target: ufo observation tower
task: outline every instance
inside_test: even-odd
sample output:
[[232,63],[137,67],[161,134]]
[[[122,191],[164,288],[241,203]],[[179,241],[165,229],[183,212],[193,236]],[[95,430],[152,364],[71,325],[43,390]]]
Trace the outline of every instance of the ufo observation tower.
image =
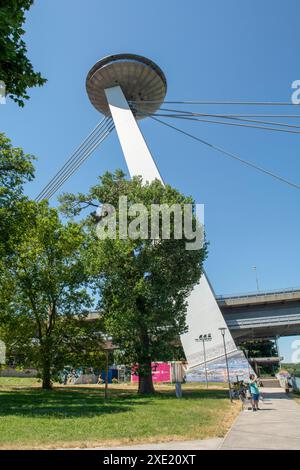
[[[160,174],[138,126],[137,121],[147,116],[148,112],[155,112],[163,102],[167,91],[167,84],[165,76],[161,69],[152,61],[142,56],[131,54],[119,54],[106,57],[96,63],[88,73],[86,81],[86,87],[89,98],[94,107],[104,115],[112,117],[131,177],[135,175],[141,175],[144,180],[152,181],[156,178],[162,181]],[[147,104],[142,104],[150,101],[155,103]]]
[[[137,120],[144,118],[143,114],[154,113],[160,106],[163,102],[167,91],[167,84],[165,76],[162,70],[152,61],[142,56],[131,54],[118,54],[103,58],[95,64],[89,72],[86,79],[86,87],[89,98],[94,107],[104,115],[109,115],[110,111],[105,91],[108,88],[120,86],[125,97],[128,102],[135,102],[139,103],[132,109]],[[147,105],[142,103],[147,101]]]
[[[167,89],[167,82],[163,71],[152,61],[142,56],[131,54],[118,54],[103,58],[94,65],[89,72],[86,79],[86,89],[92,105],[101,113],[113,120],[131,177],[138,175],[142,176],[143,180],[150,182],[156,179],[163,181],[155,162],[148,148],[137,121],[146,117],[150,113],[154,113],[163,103]],[[187,318],[188,332],[180,336],[188,363],[189,369],[207,362],[218,360],[224,356],[224,347],[220,329],[226,329],[226,324],[215,298],[214,293],[204,273],[199,284],[195,286],[188,299]],[[229,355],[237,352],[237,348],[228,329],[226,339],[226,350]],[[212,340],[206,347],[206,356],[199,343],[195,339],[200,335],[209,333]]]

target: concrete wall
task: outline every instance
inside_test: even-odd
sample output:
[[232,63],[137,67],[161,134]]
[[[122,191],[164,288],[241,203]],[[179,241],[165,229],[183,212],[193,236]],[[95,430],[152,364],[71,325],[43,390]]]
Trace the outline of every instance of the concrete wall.
[[6,369],[0,370],[0,377],[18,377],[22,378],[27,377],[33,378],[37,376],[37,370],[33,369],[29,369],[17,370],[13,368],[8,368]]

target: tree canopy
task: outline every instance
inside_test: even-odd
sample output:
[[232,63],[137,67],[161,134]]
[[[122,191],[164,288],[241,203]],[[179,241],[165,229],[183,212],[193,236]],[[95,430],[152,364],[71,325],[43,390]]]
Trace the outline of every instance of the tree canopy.
[[3,256],[14,250],[14,246],[17,242],[18,233],[21,237],[23,232],[22,225],[23,218],[27,219],[26,212],[26,204],[27,199],[24,195],[23,191],[25,183],[31,181],[34,176],[33,156],[25,153],[21,148],[13,147],[11,141],[2,133],[0,133],[0,263]]
[[[160,234],[157,240],[138,238],[120,238],[120,221],[117,217],[117,238],[98,239],[95,222],[99,217],[95,212],[85,218],[85,223],[94,239],[86,253],[87,267],[96,280],[100,297],[99,307],[102,311],[106,329],[123,353],[124,360],[129,365],[136,364],[136,372],[139,376],[139,392],[144,393],[153,391],[151,368],[151,361],[172,359],[172,348],[177,346],[180,334],[186,331],[186,319],[187,297],[195,284],[199,281],[202,271],[202,266],[207,250],[206,244],[199,250],[186,250],[185,239],[174,239],[175,224],[171,217],[171,239],[163,239]],[[182,205],[194,202],[169,186],[165,186],[158,180],[144,184],[139,176],[128,181],[120,170],[114,174],[108,173],[101,177],[99,184],[91,188],[88,194],[66,195],[61,199],[63,211],[70,216],[80,214],[84,209],[97,207],[102,204],[110,204],[116,208],[116,216],[120,216],[118,208],[120,197],[127,196],[127,208],[129,212],[133,204],[142,203],[149,211],[149,222],[151,222],[150,208],[151,204],[177,204]]]
[[31,63],[27,56],[27,49],[23,38],[24,32],[23,25],[25,21],[25,14],[33,4],[33,0],[1,0],[0,7],[0,78],[5,84],[7,95],[21,106],[24,106],[24,100],[28,99],[27,89],[37,86],[42,86],[46,81],[39,72],[35,72]]
[[[254,359],[257,358],[278,356],[278,353],[276,345],[274,341],[266,339],[254,339],[241,343],[241,349],[247,350],[247,356]],[[275,369],[279,369],[277,365],[276,367],[272,364],[262,364],[260,367],[260,372],[263,374],[273,374]]]
[[[194,208],[194,199],[185,196],[175,189],[156,180],[145,184],[140,176],[128,181],[122,172],[106,173],[87,194],[65,195],[62,199],[62,211],[71,218],[67,223],[62,222],[56,209],[49,207],[47,202],[36,203],[23,195],[23,185],[34,177],[33,157],[12,146],[6,136],[0,135],[0,210],[1,216],[0,299],[1,335],[6,342],[8,355],[22,365],[34,364],[41,372],[44,388],[49,388],[56,372],[66,366],[101,364],[103,359],[102,344],[104,331],[111,337],[120,350],[124,363],[129,366],[134,365],[139,378],[139,393],[153,392],[151,362],[173,360],[178,350],[179,335],[186,331],[187,297],[200,278],[207,251],[206,243],[195,249],[187,249],[187,242],[192,240],[184,233],[178,238],[178,221],[172,208],[179,206],[182,214],[187,203]],[[116,235],[99,237],[99,226],[108,219],[105,203],[114,208]],[[101,319],[93,322],[86,321],[89,310],[95,306],[93,295],[97,295]],[[120,200],[128,215],[129,229],[133,227],[134,236],[124,236]],[[162,224],[164,206],[170,209],[168,222],[169,236],[165,237]],[[158,224],[154,238],[152,232],[153,206],[158,207]],[[191,227],[197,227],[195,215],[191,211]],[[80,222],[73,220],[73,216],[81,216]],[[179,228],[183,229],[183,220],[180,219]],[[140,218],[146,210],[146,218]]]
[[15,202],[16,198],[22,196],[24,183],[32,180],[34,176],[33,156],[25,153],[21,148],[17,148],[12,146],[11,140],[2,133],[0,133],[0,207],[10,205],[12,201]]
[[41,371],[44,388],[50,388],[53,375],[67,364],[76,365],[80,357],[81,365],[90,365],[84,362],[84,352],[88,355],[97,351],[101,354],[101,339],[97,322],[86,322],[86,316],[94,303],[89,290],[89,276],[84,268],[82,252],[86,247],[86,236],[81,226],[73,222],[64,224],[60,221],[57,209],[49,208],[46,202],[40,203],[29,202],[26,207],[27,215],[26,229],[0,271],[0,299],[2,320],[8,351],[23,364],[33,364]]
[[7,359],[19,366],[34,366],[41,371],[44,389],[51,387],[51,380],[58,371],[66,365],[84,365],[91,366],[97,364],[101,367],[103,356],[101,345],[99,321],[87,322],[85,318],[93,303],[90,278],[85,269],[83,252],[88,241],[86,234],[80,225],[73,222],[65,224],[61,221],[57,210],[48,206],[47,202],[37,203],[24,195],[22,187],[34,177],[33,156],[25,154],[22,149],[13,147],[9,139],[0,133],[0,334],[7,347]]

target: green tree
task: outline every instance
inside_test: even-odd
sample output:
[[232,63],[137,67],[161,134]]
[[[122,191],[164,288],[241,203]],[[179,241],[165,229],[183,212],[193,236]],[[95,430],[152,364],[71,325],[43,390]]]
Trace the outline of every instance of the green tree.
[[[5,262],[13,253],[16,245],[23,235],[23,230],[21,228],[26,217],[25,201],[27,200],[23,193],[23,187],[25,183],[31,181],[34,176],[33,156],[24,153],[22,149],[13,147],[10,140],[2,133],[0,133],[0,271],[1,293],[6,292],[6,297],[9,296],[13,299],[13,291],[10,292],[10,286],[4,275],[6,271]],[[6,330],[3,321],[8,319],[6,307],[7,303],[4,298],[0,294],[0,313],[2,322],[0,322],[0,337],[2,340],[6,338]],[[21,338],[23,342],[23,334]]]
[[282,362],[281,365],[281,369],[286,370],[291,374],[297,377],[300,377],[300,363],[286,363]]
[[10,203],[11,199],[15,200],[22,195],[24,182],[25,183],[32,180],[34,176],[33,156],[25,153],[21,148],[17,148],[12,146],[11,140],[2,133],[0,133],[0,206],[7,205]]
[[[241,343],[241,349],[248,351],[249,358],[253,358],[272,357],[278,356],[278,353],[275,342],[271,340],[262,340],[258,339],[256,340],[251,340]],[[260,372],[263,374],[274,374],[274,370],[279,367],[272,364],[262,364],[260,367]]]
[[33,4],[33,0],[1,0],[0,9],[0,78],[5,84],[7,94],[20,106],[24,106],[24,100],[28,99],[27,88],[38,86],[42,86],[46,81],[39,72],[35,72],[31,63],[27,56],[26,44],[22,38],[25,32],[23,26],[25,19],[25,14]]
[[24,204],[27,199],[23,193],[23,187],[25,183],[31,181],[34,176],[33,155],[25,154],[21,148],[13,147],[11,141],[2,133],[0,133],[0,264],[2,258],[10,253],[15,248],[9,245],[9,240],[14,240],[14,244],[17,243],[17,232],[22,236],[23,231],[21,229],[23,216],[27,214],[24,210]]
[[[23,206],[26,213],[26,224],[24,215],[22,228],[26,228],[8,257],[4,259],[0,273],[0,299],[2,330],[8,351],[8,355],[17,358],[17,362],[22,365],[33,364],[41,371],[44,389],[51,389],[51,380],[64,365],[79,365],[92,353],[101,355],[101,337],[99,333],[99,324],[86,321],[87,314],[92,305],[92,299],[89,287],[89,278],[84,269],[82,255],[88,244],[86,235],[81,227],[72,221],[64,225],[60,220],[56,209],[49,208],[46,202],[38,204],[28,200]],[[13,246],[13,240],[9,240]]]
[[[199,281],[202,271],[202,264],[206,254],[206,246],[197,250],[186,250],[185,239],[174,239],[175,220],[171,216],[171,239],[162,239],[161,226],[158,240],[144,239],[140,237],[123,239],[120,235],[120,225],[118,205],[120,196],[126,196],[128,211],[136,203],[142,203],[150,210],[150,204],[178,204],[193,203],[192,199],[184,196],[169,186],[164,186],[157,180],[143,186],[141,177],[135,177],[131,180],[126,180],[122,172],[118,171],[114,174],[107,173],[99,179],[101,183],[91,188],[88,194],[66,195],[61,199],[63,211],[70,216],[78,215],[85,209],[95,208],[102,204],[110,204],[116,208],[116,238],[98,239],[94,221],[101,219],[95,212],[87,216],[85,223],[94,239],[86,253],[87,267],[98,284],[100,299],[99,307],[102,311],[106,329],[123,353],[128,366],[136,364],[136,372],[139,376],[139,393],[154,393],[150,361],[171,359],[172,349],[177,347],[178,336],[186,330],[186,300],[194,285]],[[151,215],[149,210],[148,222],[150,231]]]
[[262,357],[273,357],[278,355],[276,345],[274,341],[270,340],[261,340],[257,339],[259,340],[251,340],[241,343],[241,348],[244,350],[248,350],[248,353],[249,357],[255,358]]

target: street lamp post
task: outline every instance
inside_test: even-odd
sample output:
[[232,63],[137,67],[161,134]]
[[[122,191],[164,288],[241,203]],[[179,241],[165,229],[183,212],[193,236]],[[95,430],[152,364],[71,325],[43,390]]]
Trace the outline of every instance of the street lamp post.
[[247,360],[248,368],[248,374],[250,377],[250,370],[249,355],[249,351],[246,349],[244,349],[244,352]]
[[106,342],[103,347],[103,351],[105,352],[105,384],[104,395],[104,399],[107,400],[108,396],[108,383],[109,365],[109,353],[114,351],[114,350],[118,349],[118,346],[113,345],[112,341],[110,340],[106,340]]
[[205,370],[206,388],[208,388],[208,382],[207,367],[206,354],[205,343],[206,341],[210,341],[212,340],[211,333],[207,333],[209,334],[199,335],[199,337],[194,341],[198,342],[202,342],[203,348],[204,364]]
[[279,370],[281,366],[281,360],[279,347],[278,340],[281,337],[278,335],[276,335],[275,340],[276,348],[279,360]]
[[257,270],[256,266],[252,266],[252,268],[255,273],[256,283],[258,293],[260,291],[259,287],[259,283],[258,279]]
[[105,401],[108,397],[108,382],[109,364],[109,349],[104,349],[106,357],[105,366],[105,390],[104,395]]
[[219,329],[222,335],[224,348],[225,357],[227,372],[228,381],[229,391],[229,396],[231,403],[233,400],[232,401],[231,385],[229,371],[228,361],[227,354],[225,338],[225,333],[227,329],[228,328],[223,327]]

